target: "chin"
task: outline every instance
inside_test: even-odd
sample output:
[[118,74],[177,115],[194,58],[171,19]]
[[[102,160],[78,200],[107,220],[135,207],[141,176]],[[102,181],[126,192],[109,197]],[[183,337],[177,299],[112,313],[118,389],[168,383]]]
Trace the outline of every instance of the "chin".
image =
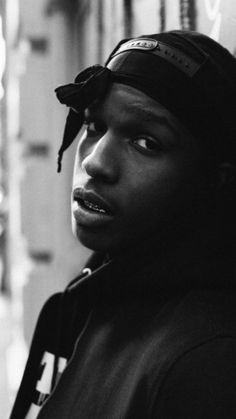
[[90,229],[86,227],[79,225],[75,223],[72,223],[72,231],[74,235],[82,245],[91,250],[99,252],[104,253],[110,252],[112,246],[112,242],[111,237],[106,237],[106,235],[102,234],[101,235],[101,231],[95,231],[95,229]]

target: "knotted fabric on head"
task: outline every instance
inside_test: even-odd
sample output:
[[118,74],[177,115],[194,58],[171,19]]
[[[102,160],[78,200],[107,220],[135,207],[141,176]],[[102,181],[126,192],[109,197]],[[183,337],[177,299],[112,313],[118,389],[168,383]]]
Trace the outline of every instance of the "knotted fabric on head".
[[195,135],[199,136],[204,142],[212,156],[220,153],[222,158],[235,161],[236,129],[235,119],[236,113],[236,60],[225,48],[205,35],[189,31],[172,31],[159,34],[147,35],[132,39],[121,41],[113,51],[106,62],[106,66],[93,66],[85,70],[76,77],[75,83],[60,87],[55,90],[60,101],[71,108],[67,120],[62,145],[59,151],[58,166],[58,171],[60,171],[62,155],[72,142],[82,125],[84,117],[84,110],[94,102],[102,98],[111,82],[126,84],[144,92],[169,110]]
[[59,87],[55,90],[58,100],[70,108],[66,121],[62,144],[58,153],[58,172],[61,172],[61,164],[64,151],[70,146],[81,128],[84,121],[84,113],[85,109],[101,98],[105,94],[109,81],[111,72],[108,68],[97,65],[84,69],[75,79],[75,82]]

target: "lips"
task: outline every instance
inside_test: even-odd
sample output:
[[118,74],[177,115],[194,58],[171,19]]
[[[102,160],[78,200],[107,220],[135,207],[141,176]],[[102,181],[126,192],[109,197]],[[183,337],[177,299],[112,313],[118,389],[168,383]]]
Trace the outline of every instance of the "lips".
[[91,202],[86,200],[82,201],[84,200],[79,200],[80,204],[84,206],[86,208],[92,211],[94,211],[100,213],[105,214],[107,213],[105,209],[96,204],[94,204]]
[[75,188],[73,191],[73,196],[72,211],[75,219],[78,224],[92,227],[93,226],[99,226],[109,221],[113,218],[113,211],[111,205],[102,197],[96,193],[92,191],[87,191],[83,188]]
[[79,202],[86,207],[92,211],[93,211],[110,215],[112,214],[112,209],[110,205],[106,200],[96,193],[92,191],[86,191],[85,189],[81,188],[75,188],[73,192],[73,198],[74,200]]

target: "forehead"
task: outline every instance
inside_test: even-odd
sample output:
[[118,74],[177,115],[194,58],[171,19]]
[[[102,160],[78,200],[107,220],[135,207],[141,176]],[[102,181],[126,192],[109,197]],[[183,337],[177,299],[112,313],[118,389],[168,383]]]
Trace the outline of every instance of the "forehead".
[[143,92],[131,86],[119,83],[113,83],[109,89],[105,97],[100,101],[86,110],[86,115],[95,114],[102,117],[111,118],[115,115],[118,119],[133,120],[138,122],[159,123],[173,129],[174,130],[189,133],[186,127],[167,109],[161,104]]

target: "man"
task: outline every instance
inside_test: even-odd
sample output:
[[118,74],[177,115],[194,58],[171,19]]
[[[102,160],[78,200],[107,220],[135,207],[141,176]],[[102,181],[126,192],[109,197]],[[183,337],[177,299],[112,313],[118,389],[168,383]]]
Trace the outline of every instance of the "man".
[[74,233],[83,244],[95,252],[82,274],[71,283],[63,294],[55,294],[44,306],[37,325],[26,369],[11,418],[67,419],[180,418],[236,418],[236,296],[234,279],[235,239],[234,230],[235,156],[236,62],[230,53],[211,39],[195,32],[172,31],[122,41],[111,54],[105,66],[90,67],[77,76],[75,83],[60,87],[56,91],[60,101],[70,107],[62,145],[59,152],[59,171],[63,153],[80,131],[74,169],[72,196],[72,223]]

